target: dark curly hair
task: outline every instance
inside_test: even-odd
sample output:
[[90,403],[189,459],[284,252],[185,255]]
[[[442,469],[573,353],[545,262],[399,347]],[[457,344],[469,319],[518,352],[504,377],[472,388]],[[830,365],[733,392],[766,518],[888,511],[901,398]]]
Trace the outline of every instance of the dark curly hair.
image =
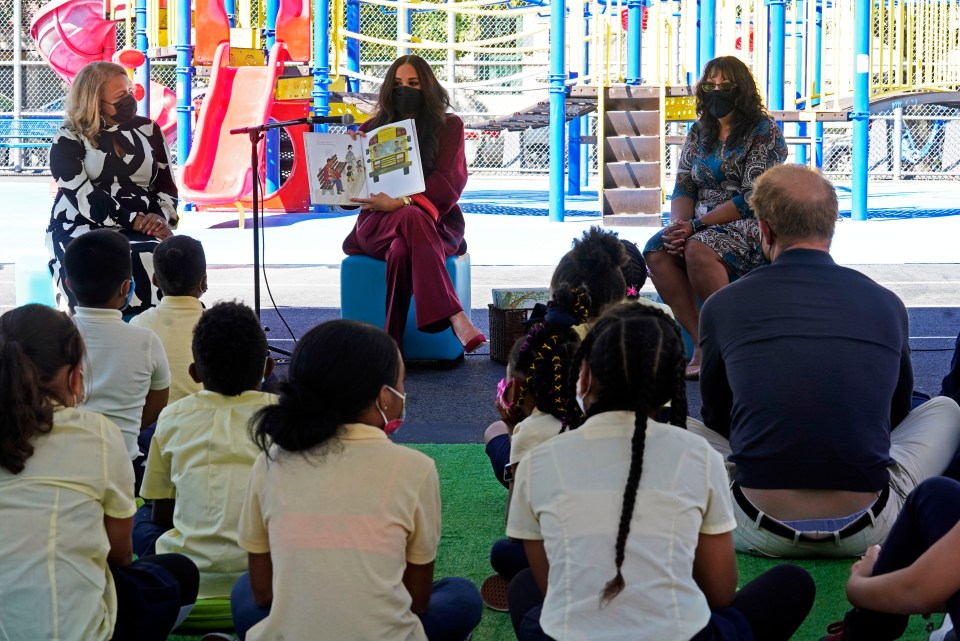
[[383,385],[396,386],[400,374],[401,360],[397,343],[381,329],[357,321],[341,319],[327,322],[312,328],[298,342],[291,359],[288,379],[281,384],[278,404],[265,407],[256,414],[252,423],[253,438],[262,451],[268,452],[272,443],[289,452],[305,452],[330,442],[344,424],[355,422],[375,401]]
[[626,282],[622,271],[628,260],[624,247],[616,233],[603,230],[598,226],[592,226],[589,230],[585,231],[581,238],[573,240],[573,248],[562,257],[551,278],[550,289],[554,291],[563,284],[585,288],[591,302],[588,310],[591,318],[597,318],[609,304],[622,302],[626,295]]
[[377,109],[366,127],[371,130],[399,120],[401,116],[393,106],[392,97],[397,71],[402,65],[410,65],[416,70],[423,98],[423,104],[420,112],[415,119],[422,162],[425,176],[432,173],[439,148],[439,132],[445,125],[447,111],[450,107],[450,100],[448,92],[438,81],[429,63],[418,55],[406,55],[398,58],[388,68],[378,94]]
[[737,86],[732,90],[736,96],[733,121],[727,143],[728,147],[735,145],[746,138],[767,115],[754,78],[748,67],[739,59],[733,56],[722,56],[709,61],[704,68],[703,73],[695,88],[696,110],[699,125],[703,130],[706,143],[711,146],[719,139],[719,120],[711,114],[705,105],[703,83],[719,72],[730,82]]
[[526,334],[518,340],[511,351],[509,363],[514,373],[523,379],[517,394],[517,403],[522,405],[528,393],[535,399],[537,409],[553,416],[561,421],[561,431],[578,427],[584,418],[576,402],[576,371],[573,364],[580,345],[580,337],[571,326],[581,324],[589,318],[590,299],[583,289],[563,285],[556,290],[548,307],[545,320],[531,325]]
[[54,403],[63,404],[66,399],[58,398],[49,385],[64,366],[79,367],[84,353],[83,341],[76,326],[68,316],[51,308],[37,304],[29,304],[10,311],[0,316],[0,467],[14,474],[22,472],[27,461],[34,453],[33,441],[38,435],[50,432],[53,424]]
[[592,379],[598,382],[598,396],[588,409],[588,417],[607,411],[632,411],[635,415],[634,431],[631,442],[631,460],[622,505],[615,548],[616,575],[606,585],[601,594],[601,607],[622,592],[625,584],[621,569],[624,560],[626,540],[629,533],[642,471],[648,415],[670,401],[670,424],[685,428],[687,415],[686,383],[684,378],[686,356],[679,326],[661,310],[640,303],[632,302],[613,307],[598,320],[582,344],[576,366],[578,372],[582,362],[587,362]]
[[185,235],[176,235],[157,245],[153,253],[154,272],[160,289],[164,295],[175,296],[188,296],[199,286],[206,273],[206,262],[204,250],[200,241]]
[[257,389],[262,382],[268,351],[265,334],[255,313],[247,306],[237,302],[220,302],[203,312],[193,332],[192,351],[197,374],[206,389],[228,396],[237,396],[246,391]]

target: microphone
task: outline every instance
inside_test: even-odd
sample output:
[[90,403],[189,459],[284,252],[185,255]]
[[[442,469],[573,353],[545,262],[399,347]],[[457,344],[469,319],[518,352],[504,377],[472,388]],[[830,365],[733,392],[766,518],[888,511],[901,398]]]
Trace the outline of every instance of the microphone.
[[330,124],[348,126],[355,123],[355,117],[351,114],[347,113],[339,116],[313,116],[281,122],[270,123],[279,126],[308,125],[315,125]]
[[269,122],[263,125],[248,127],[244,127],[230,130],[231,134],[249,133],[255,131],[263,131],[277,128],[302,125],[312,125],[331,124],[347,126],[354,124],[356,120],[352,114],[347,113],[340,116],[310,116],[303,118],[277,122]]

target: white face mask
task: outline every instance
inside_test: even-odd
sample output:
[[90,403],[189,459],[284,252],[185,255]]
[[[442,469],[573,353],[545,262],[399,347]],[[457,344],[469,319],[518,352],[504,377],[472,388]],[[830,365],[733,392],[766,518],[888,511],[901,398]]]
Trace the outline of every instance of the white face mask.
[[[585,393],[581,392],[580,384],[578,379],[575,399],[577,403],[584,415],[586,415],[586,411],[584,399]],[[592,374],[588,372],[588,377],[587,388],[586,392],[588,393],[592,382]]]

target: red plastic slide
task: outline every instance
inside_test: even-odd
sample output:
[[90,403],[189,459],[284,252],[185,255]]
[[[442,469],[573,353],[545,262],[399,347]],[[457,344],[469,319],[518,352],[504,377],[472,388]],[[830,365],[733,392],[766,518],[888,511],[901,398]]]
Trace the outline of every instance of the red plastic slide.
[[267,122],[274,103],[274,87],[283,70],[283,63],[288,58],[285,45],[279,41],[272,49],[266,66],[251,66],[233,67],[229,65],[229,43],[223,42],[217,47],[209,87],[200,110],[190,154],[180,171],[180,198],[202,205],[218,205],[236,202],[253,190],[250,166],[250,144],[248,135],[230,135],[228,130]]
[[[41,55],[59,76],[69,84],[84,65],[94,61],[110,61],[116,50],[115,22],[103,18],[103,0],[53,0],[39,9],[31,22],[31,34]],[[158,83],[151,81],[151,118],[157,122],[170,145],[176,139],[176,97],[173,91]]]

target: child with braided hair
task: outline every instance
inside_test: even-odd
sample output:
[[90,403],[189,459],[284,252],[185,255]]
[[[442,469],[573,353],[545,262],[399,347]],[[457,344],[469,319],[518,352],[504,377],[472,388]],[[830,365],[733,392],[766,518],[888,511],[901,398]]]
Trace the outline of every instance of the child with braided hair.
[[[577,427],[583,418],[575,399],[575,371],[573,365],[581,340],[574,327],[587,320],[590,299],[583,289],[562,285],[556,290],[543,318],[531,323],[525,336],[518,339],[511,352],[506,374],[498,386],[496,405],[503,420],[489,427],[486,435],[488,455],[498,479],[509,488],[520,462],[526,454],[540,444],[558,434]],[[481,592],[488,606],[497,610],[506,611],[506,587],[513,577],[528,566],[522,544],[504,538],[496,542],[491,551],[491,565],[497,573],[484,582]]]
[[[507,536],[522,540],[531,567],[514,577],[507,596],[514,628],[520,641],[531,639],[641,639],[683,641],[753,639],[788,640],[812,608],[815,587],[809,575],[797,566],[779,565],[737,591],[737,574],[732,535],[735,525],[723,461],[704,440],[686,431],[687,405],[684,374],[686,359],[679,329],[662,311],[637,303],[627,303],[609,309],[593,326],[579,350],[576,396],[587,417],[581,428],[556,436],[529,453],[517,473],[507,526]],[[670,426],[650,419],[669,401]]]

